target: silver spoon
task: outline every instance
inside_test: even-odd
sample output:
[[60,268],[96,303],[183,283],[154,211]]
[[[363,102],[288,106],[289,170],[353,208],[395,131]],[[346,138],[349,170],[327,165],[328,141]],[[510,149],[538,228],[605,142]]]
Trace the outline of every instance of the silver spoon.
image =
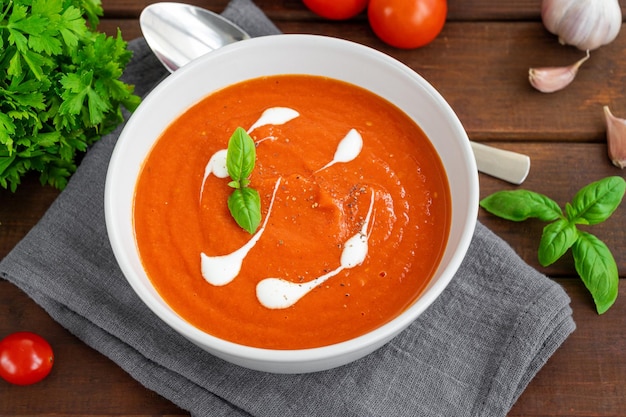
[[144,38],[162,64],[172,73],[192,60],[225,45],[250,38],[246,32],[218,14],[195,6],[178,3],[162,2],[147,6],[140,15],[140,25]]
[[[179,3],[164,2],[148,5],[140,14],[140,25],[144,38],[161,63],[172,73],[192,60],[225,45],[250,38],[245,31],[218,14],[195,6]],[[530,158],[526,155],[500,149],[474,142],[471,143],[479,171],[514,184],[521,184],[526,178],[530,169]]]

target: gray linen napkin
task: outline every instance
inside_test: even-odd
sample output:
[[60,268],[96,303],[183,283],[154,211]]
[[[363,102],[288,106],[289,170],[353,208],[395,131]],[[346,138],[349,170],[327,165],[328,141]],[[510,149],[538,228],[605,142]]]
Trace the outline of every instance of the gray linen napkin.
[[[38,224],[0,263],[0,276],[17,285],[45,309],[53,318],[86,343],[110,358],[141,383],[197,416],[447,416],[504,416],[539,369],[575,328],[567,296],[561,287],[523,262],[508,245],[483,226],[478,224],[468,255],[449,287],[433,305],[405,331],[381,349],[356,362],[333,370],[303,375],[278,375],[248,370],[222,361],[192,345],[166,326],[143,305],[127,283],[117,265],[108,242],[103,213],[103,190],[108,161],[119,133],[119,129],[94,145],[69,183]],[[144,95],[166,74],[142,39],[129,43],[135,54],[124,76],[125,81],[136,85],[137,93]],[[255,36],[279,31],[250,0],[234,0],[223,14]]]

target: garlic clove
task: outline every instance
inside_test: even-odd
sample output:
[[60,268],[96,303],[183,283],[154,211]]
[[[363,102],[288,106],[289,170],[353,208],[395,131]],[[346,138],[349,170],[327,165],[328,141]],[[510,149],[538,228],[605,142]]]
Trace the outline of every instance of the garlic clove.
[[575,78],[579,68],[590,56],[589,51],[587,51],[586,56],[581,59],[572,65],[561,67],[554,67],[532,68],[529,69],[529,81],[532,86],[538,90],[545,93],[550,93],[561,90],[571,83]]
[[603,107],[607,129],[607,135],[608,155],[614,165],[622,169],[626,167],[626,120],[621,118],[615,117],[610,111],[608,106]]
[[613,41],[617,36],[622,26],[622,13],[618,0],[543,0],[541,14],[543,23],[547,30],[558,36],[560,43],[575,46],[582,50],[594,50]]

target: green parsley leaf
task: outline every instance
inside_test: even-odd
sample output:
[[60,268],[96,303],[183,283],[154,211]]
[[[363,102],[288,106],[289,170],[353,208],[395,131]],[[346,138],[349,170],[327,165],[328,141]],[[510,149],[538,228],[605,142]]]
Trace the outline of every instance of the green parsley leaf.
[[122,106],[132,112],[141,100],[133,92],[133,87],[119,80],[132,55],[119,30],[114,38],[96,30],[99,18],[103,13],[100,0],[0,0],[0,168],[0,186],[16,191],[22,177],[29,171],[37,171],[41,182],[62,189],[75,169],[78,155],[123,121]]

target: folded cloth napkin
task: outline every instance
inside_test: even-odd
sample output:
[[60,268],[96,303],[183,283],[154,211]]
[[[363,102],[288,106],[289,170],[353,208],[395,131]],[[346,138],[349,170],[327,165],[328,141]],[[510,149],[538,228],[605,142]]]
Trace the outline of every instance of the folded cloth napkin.
[[[504,416],[539,369],[575,328],[567,296],[561,287],[523,262],[509,246],[482,225],[478,223],[467,257],[449,286],[433,305],[405,331],[381,349],[351,364],[327,371],[300,375],[279,375],[248,370],[225,362],[201,350],[174,332],[147,309],[131,289],[117,265],[108,242],[103,211],[103,192],[108,162],[121,128],[97,143],[89,150],[70,182],[38,224],[0,263],[0,275],[22,289],[57,321],[86,343],[110,358],[141,383],[196,416],[447,416]],[[144,95],[167,74],[141,38],[129,43],[135,55],[124,76],[124,81],[136,85],[137,94]],[[223,14],[256,36],[279,31],[250,0],[233,0]]]

